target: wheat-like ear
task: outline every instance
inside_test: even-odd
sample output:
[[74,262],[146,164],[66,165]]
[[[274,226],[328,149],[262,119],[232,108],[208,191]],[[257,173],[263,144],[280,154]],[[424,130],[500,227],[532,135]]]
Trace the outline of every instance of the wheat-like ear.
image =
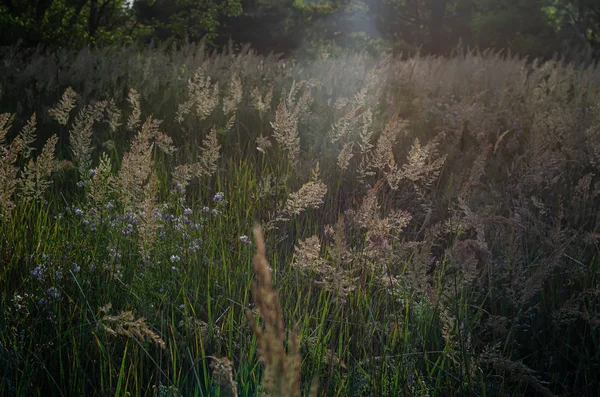
[[[257,341],[260,358],[265,367],[263,385],[269,396],[282,397],[301,397],[301,385],[300,370],[301,360],[297,332],[292,332],[287,339],[288,345],[288,352],[285,348],[286,336],[282,312],[277,293],[273,289],[269,266],[266,256],[266,247],[260,227],[255,225],[254,234],[257,250],[253,260],[253,267],[257,277],[252,289],[252,295],[258,309],[259,314],[263,321],[263,326],[259,327],[250,311],[247,312],[247,316],[252,325]],[[310,395],[316,395],[316,388],[313,381],[313,389]]]

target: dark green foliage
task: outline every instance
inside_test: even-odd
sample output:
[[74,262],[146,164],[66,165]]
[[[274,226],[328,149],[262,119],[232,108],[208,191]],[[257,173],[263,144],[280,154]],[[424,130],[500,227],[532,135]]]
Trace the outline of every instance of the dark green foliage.
[[133,4],[136,18],[136,22],[140,24],[139,36],[146,41],[152,40],[163,41],[168,39],[179,41],[185,40],[196,41],[203,39],[208,43],[212,44],[224,27],[223,23],[225,19],[240,16],[242,12],[242,3],[238,0],[210,0],[206,1],[186,0],[136,0]]
[[37,46],[80,48],[85,45],[100,46],[125,43],[181,45],[202,40],[211,48],[224,48],[233,43],[235,48],[247,44],[260,53],[277,53],[313,57],[320,53],[340,54],[345,51],[367,51],[373,54],[384,51],[409,55],[417,52],[449,55],[456,46],[502,49],[533,57],[550,57],[555,53],[568,54],[574,60],[584,54],[586,60],[596,57],[600,49],[600,3],[594,0],[209,0],[1,0],[0,5],[0,45],[10,45],[19,42],[26,46]]
[[3,0],[0,4],[0,45],[10,45],[20,42],[27,46],[34,46],[40,44],[52,47],[80,47],[86,44],[95,45],[123,44],[131,41],[131,31],[135,22],[125,0]]

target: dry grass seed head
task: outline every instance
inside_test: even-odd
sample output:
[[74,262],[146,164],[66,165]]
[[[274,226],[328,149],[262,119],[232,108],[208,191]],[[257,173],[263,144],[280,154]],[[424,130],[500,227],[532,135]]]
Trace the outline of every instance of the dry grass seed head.
[[[9,145],[4,145],[4,139],[5,131],[0,136],[0,216],[6,216],[14,207],[14,203],[12,199],[15,190],[19,181],[18,175],[19,169],[16,165],[17,160],[22,148],[22,143],[20,137],[15,138]],[[8,118],[5,117],[4,126],[6,126]]]
[[144,197],[144,186],[148,180],[152,169],[152,152],[154,143],[169,153],[174,150],[171,145],[171,139],[159,131],[160,121],[148,117],[140,131],[134,138],[130,151],[124,154],[121,167],[118,176],[118,182],[121,189],[121,197],[125,206],[143,201]]
[[260,315],[263,320],[263,326],[259,327],[256,323],[251,312],[247,311],[247,316],[252,325],[256,337],[261,360],[265,366],[263,385],[269,395],[280,396],[301,397],[300,367],[301,361],[299,350],[298,338],[296,332],[292,332],[288,339],[288,352],[286,353],[285,344],[286,340],[282,312],[277,293],[273,289],[269,265],[266,259],[266,246],[260,229],[257,225],[254,229],[254,236],[257,250],[253,260],[253,266],[257,279],[253,284],[252,295]]
[[[109,155],[103,152],[100,156],[99,162],[90,184],[88,196],[88,205],[92,208],[102,208],[102,206],[110,201],[111,197],[118,192],[118,187],[116,179],[112,171],[112,164]],[[99,220],[101,213],[89,211],[89,215],[92,216],[97,215],[98,219],[90,219],[93,220]]]
[[214,110],[218,103],[219,95],[219,86],[217,82],[213,84],[210,76],[206,76],[206,72],[207,64],[205,63],[195,71],[194,76],[188,81],[188,100],[178,106],[178,110],[176,116],[176,120],[181,123],[186,115],[190,113],[194,109],[200,120],[206,119]]
[[394,158],[393,149],[401,133],[406,132],[406,127],[408,126],[408,122],[399,118],[398,113],[395,113],[388,121],[380,135],[375,147],[370,167],[380,171],[394,171],[396,167],[396,163]]
[[322,181],[310,181],[306,183],[296,192],[291,193],[286,202],[283,212],[288,215],[298,215],[309,208],[317,209],[323,203],[323,199],[327,191],[327,187]]
[[22,155],[22,159],[28,160],[34,150],[33,144],[35,143],[36,137],[36,132],[37,120],[36,113],[33,113],[31,117],[27,122],[20,132],[19,135],[23,144]]
[[259,115],[262,119],[270,109],[273,95],[273,86],[271,86],[263,97],[258,87],[254,87],[251,93],[252,104],[255,109],[259,112]]
[[64,126],[68,125],[68,120],[71,112],[76,105],[77,93],[70,87],[68,87],[63,94],[63,95],[57,106],[53,108],[48,111],[49,115],[53,117],[60,124]]
[[213,369],[213,378],[215,382],[220,388],[220,395],[223,397],[238,397],[237,388],[237,384],[233,378],[232,363],[228,358],[224,357],[219,359],[215,359],[211,364],[211,368]]
[[131,88],[128,94],[127,100],[132,108],[131,113],[127,121],[127,129],[130,131],[135,131],[139,127],[141,119],[141,114],[140,95],[135,89]]
[[287,97],[286,90],[282,90],[281,98],[275,114],[275,119],[271,124],[273,131],[273,136],[280,147],[287,152],[290,162],[294,163],[299,152],[300,148],[300,140],[298,132],[298,125],[299,121],[306,113],[311,102],[312,98],[309,90],[307,89],[296,99],[297,93],[300,87],[308,84],[298,83],[294,82]]
[[139,238],[138,243],[140,252],[144,258],[149,257],[151,251],[155,246],[158,231],[161,225],[155,211],[157,202],[158,188],[159,181],[155,171],[152,171],[150,175],[147,183],[144,188],[144,198],[141,207],[141,214],[138,226]]
[[242,100],[243,94],[243,85],[241,79],[238,75],[234,75],[231,79],[228,92],[223,99],[223,111],[224,115],[228,116],[232,116],[236,112],[238,107]]
[[196,174],[198,177],[205,176],[211,176],[217,171],[217,164],[220,154],[221,145],[219,143],[217,135],[217,130],[215,126],[213,126],[208,134],[203,141],[201,151],[200,162],[196,164]]
[[103,315],[99,319],[99,325],[109,334],[115,336],[123,336],[136,339],[140,341],[148,340],[157,345],[162,349],[166,349],[166,344],[158,334],[150,328],[144,317],[135,318],[133,312],[129,311],[120,312],[118,315],[112,315],[108,314],[111,308],[111,303],[101,308],[100,311]]
[[92,165],[92,153],[94,149],[92,145],[93,131],[93,126],[98,117],[96,107],[92,105],[84,107],[75,118],[69,133],[69,142],[73,156],[74,162],[78,169],[82,179],[86,181],[89,177],[89,171]]
[[55,158],[55,151],[58,140],[58,136],[54,135],[48,139],[39,156],[34,160],[29,160],[23,171],[20,181],[22,196],[27,202],[33,199],[39,200],[42,199],[45,191],[53,183],[48,179],[57,166],[57,162]]
[[267,148],[272,146],[272,144],[268,137],[265,137],[261,135],[260,136],[256,138],[257,150],[262,153],[265,154]]
[[346,170],[349,165],[353,155],[352,151],[354,144],[353,142],[349,142],[345,144],[344,144],[338,156],[338,166],[341,171],[342,171]]

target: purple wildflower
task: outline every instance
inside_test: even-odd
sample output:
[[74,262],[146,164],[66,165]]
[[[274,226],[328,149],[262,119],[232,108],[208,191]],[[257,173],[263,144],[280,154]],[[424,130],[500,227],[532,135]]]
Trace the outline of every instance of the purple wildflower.
[[57,288],[53,287],[50,287],[47,291],[47,295],[51,297],[52,298],[59,298],[60,294],[60,293]]
[[45,272],[46,268],[45,264],[41,264],[37,266],[31,271],[31,274],[39,280],[41,280]]
[[222,192],[218,192],[214,195],[213,200],[213,202],[222,202],[224,198],[224,193]]

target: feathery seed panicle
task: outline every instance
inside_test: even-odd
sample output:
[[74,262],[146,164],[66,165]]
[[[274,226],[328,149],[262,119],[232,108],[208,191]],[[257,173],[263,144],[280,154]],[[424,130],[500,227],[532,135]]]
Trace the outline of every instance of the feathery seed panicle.
[[364,183],[370,177],[376,174],[374,170],[370,170],[371,160],[373,156],[372,151],[373,145],[371,141],[373,134],[373,130],[371,129],[372,121],[372,112],[370,108],[363,113],[363,127],[360,132],[359,135],[358,145],[360,149],[361,157],[357,172],[359,182]]
[[[117,181],[112,171],[112,164],[110,158],[105,152],[100,155],[99,163],[92,178],[89,188],[88,199],[88,204],[90,208],[102,208],[104,205],[109,211],[115,208],[111,200],[117,193],[119,188]],[[101,214],[98,212],[91,212],[90,210],[91,217],[90,221],[97,223],[99,222]]]
[[141,114],[140,95],[135,89],[131,88],[128,94],[127,100],[131,107],[131,113],[127,121],[127,129],[130,131],[135,131],[139,127],[141,119]]
[[146,258],[150,256],[150,252],[155,247],[158,231],[160,229],[161,225],[156,214],[157,205],[158,187],[159,182],[155,171],[152,170],[148,179],[148,181],[144,187],[144,198],[141,207],[141,215],[139,218],[138,230],[139,234],[138,244],[142,257]]
[[323,203],[323,199],[327,191],[327,187],[322,181],[310,181],[306,183],[296,192],[291,193],[286,202],[283,212],[289,216],[298,215],[309,208],[317,209]]
[[114,99],[110,99],[107,104],[106,109],[106,121],[108,124],[111,132],[116,132],[121,125],[122,113],[120,109],[116,105]]
[[443,166],[448,155],[438,156],[437,147],[438,143],[445,135],[440,133],[435,139],[429,142],[425,146],[421,146],[419,139],[416,138],[407,157],[408,162],[402,166],[402,169],[389,177],[388,180],[391,188],[396,190],[401,179],[408,179],[412,184],[423,205],[429,210],[432,206],[431,200],[426,194],[426,190],[431,189],[434,183],[439,177]]
[[223,99],[223,111],[224,115],[229,116],[233,116],[237,110],[240,103],[241,103],[243,95],[243,85],[241,79],[239,75],[234,75],[231,79],[229,85],[229,89]]
[[[271,396],[301,397],[301,388],[300,367],[302,360],[299,350],[298,336],[296,331],[290,333],[287,339],[288,345],[288,350],[285,349],[286,337],[282,312],[278,296],[273,287],[268,263],[266,259],[266,246],[260,228],[256,225],[253,231],[256,245],[256,253],[253,260],[253,266],[257,279],[253,282],[252,295],[258,309],[259,314],[263,321],[263,326],[259,327],[250,311],[246,312],[248,319],[252,325],[253,331],[256,336],[261,361],[264,365],[263,386]],[[310,396],[316,396],[316,385],[314,381]]]
[[216,384],[220,386],[220,395],[224,397],[238,397],[237,388],[237,383],[233,378],[232,362],[228,358],[224,357],[220,359],[216,359],[211,363],[211,367],[213,370],[213,377]]
[[125,311],[121,312],[117,315],[110,315],[109,313],[112,307],[110,303],[100,308],[101,316],[98,321],[99,326],[110,335],[117,336],[123,336],[136,339],[140,341],[148,340],[158,346],[162,349],[166,349],[166,344],[163,340],[147,323],[144,317],[135,318],[133,312],[129,311]]
[[208,135],[203,139],[200,157],[200,161],[197,165],[196,171],[196,175],[201,176],[211,176],[217,171],[217,164],[220,154],[221,145],[219,144],[216,126],[213,126]]
[[173,191],[183,197],[185,196],[186,190],[193,176],[193,167],[188,164],[182,164],[177,166],[176,166],[172,173],[172,181]]
[[13,195],[19,181],[18,175],[19,169],[16,164],[20,153],[21,153],[23,145],[20,137],[18,136],[7,146],[5,142],[5,137],[10,127],[13,116],[9,114],[1,114],[0,117],[0,216],[6,217],[14,207],[14,203],[12,200]]
[[306,89],[300,97],[296,99],[300,84],[294,82],[287,97],[285,87],[282,91],[280,101],[275,114],[275,119],[271,124],[273,131],[273,136],[281,149],[287,152],[291,164],[295,162],[300,149],[300,139],[298,133],[298,124],[300,119],[307,111],[312,99],[310,92]]
[[4,144],[5,142],[5,136],[12,126],[12,122],[14,118],[14,115],[9,113],[3,113],[1,114],[0,115],[0,144]]
[[396,170],[396,163],[394,158],[393,149],[401,133],[405,132],[408,122],[399,118],[398,112],[389,119],[380,135],[375,147],[370,167],[380,171],[385,171],[392,172]]
[[360,109],[355,107],[348,111],[333,124],[330,133],[330,139],[331,143],[335,143],[338,141],[344,142],[348,136],[352,134],[352,130],[360,126],[358,123],[361,118],[359,113]]
[[65,91],[61,99],[55,108],[53,108],[48,111],[49,115],[53,117],[60,124],[64,126],[68,125],[68,120],[71,112],[76,106],[77,93],[69,86]]
[[359,146],[363,155],[369,152],[373,147],[371,141],[373,133],[371,128],[373,115],[372,111],[369,107],[362,115],[363,120],[362,124],[362,128],[359,135]]
[[252,106],[258,111],[259,115],[262,119],[270,109],[272,100],[274,87],[272,85],[267,91],[263,98],[260,90],[258,87],[254,87],[251,92]]
[[342,301],[346,299],[349,293],[355,290],[358,279],[352,276],[351,271],[347,271],[335,264],[321,257],[321,245],[317,236],[313,236],[299,242],[295,248],[294,257],[292,264],[293,268],[297,269],[308,278],[325,290],[335,293],[335,298]]
[[92,153],[94,149],[92,145],[93,129],[94,123],[100,118],[99,114],[105,103],[98,103],[95,105],[88,105],[83,108],[76,117],[71,127],[69,134],[69,142],[73,156],[74,162],[78,169],[81,177],[84,181],[89,179],[89,173],[92,163]]
[[261,135],[260,136],[256,138],[257,150],[262,153],[265,154],[267,148],[272,146],[272,144],[268,137],[265,137]]
[[345,144],[344,145],[338,156],[338,166],[341,171],[343,171],[347,169],[353,156],[352,149],[353,151],[354,142],[349,142]]
[[22,152],[22,156],[24,160],[28,160],[34,150],[33,144],[35,143],[36,137],[36,132],[37,120],[36,113],[33,113],[31,117],[26,124],[22,129],[19,134],[23,147]]
[[124,154],[120,170],[118,176],[118,182],[123,203],[126,207],[133,204],[142,202],[144,198],[144,187],[151,173],[152,167],[152,153],[154,142],[167,153],[171,153],[175,149],[171,146],[172,140],[159,130],[160,120],[154,120],[151,116],[147,118],[140,131],[134,138],[130,151]]
[[24,168],[21,179],[19,181],[21,188],[21,197],[27,202],[33,199],[42,200],[45,190],[53,183],[49,179],[52,172],[56,169],[57,163],[55,157],[55,151],[58,140],[58,136],[54,135],[48,139],[39,156],[34,160],[30,159],[28,163]]
[[207,64],[205,63],[198,68],[188,83],[188,99],[183,103],[178,106],[178,110],[176,116],[176,121],[182,123],[186,115],[190,114],[193,109],[200,120],[206,119],[213,111],[218,104],[219,96],[219,87],[218,82],[212,83],[210,76],[205,76]]
[[321,258],[321,245],[317,236],[316,235],[304,240],[300,240],[295,249],[294,260],[292,266],[300,270],[304,273],[307,271],[318,272],[323,266],[327,264],[325,260]]
[[370,127],[372,120],[372,111],[367,105],[367,99],[370,98],[368,91],[372,88],[373,83],[366,83],[354,96],[350,101],[345,98],[337,99],[335,107],[344,111],[343,115],[336,119],[329,134],[331,143],[335,143],[339,141],[345,142],[348,139],[355,139],[357,135],[364,134]]

